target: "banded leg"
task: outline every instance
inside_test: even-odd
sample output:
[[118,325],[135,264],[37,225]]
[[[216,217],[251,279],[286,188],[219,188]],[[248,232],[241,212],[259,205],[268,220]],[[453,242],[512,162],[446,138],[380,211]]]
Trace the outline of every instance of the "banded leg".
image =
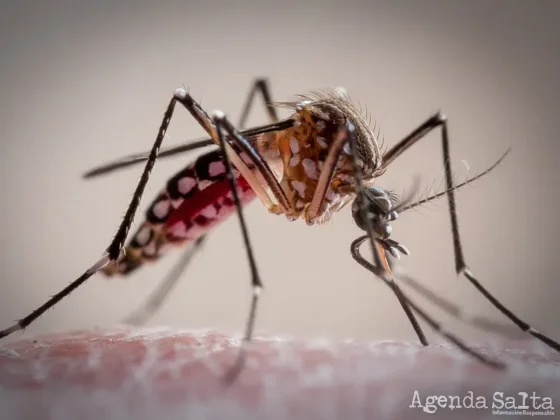
[[175,107],[176,99],[175,95],[170,101],[166,110],[155,141],[153,145],[139,183],[138,183],[124,217],[113,239],[101,259],[94,264],[79,277],[58,293],[53,296],[42,305],[23,318],[18,321],[13,325],[1,331],[0,332],[0,338],[4,337],[11,334],[16,331],[25,329],[45,312],[86,282],[89,278],[99,271],[108,264],[116,262],[123,248],[126,238],[152,170]]
[[365,268],[375,274],[383,280],[387,286],[391,288],[395,294],[397,290],[410,308],[419,316],[436,332],[454,344],[466,353],[487,365],[494,368],[501,369],[506,368],[502,362],[491,359],[469,347],[459,338],[450,332],[446,331],[441,324],[436,321],[400,290],[395,288],[398,287],[394,281],[390,281],[386,274],[385,268],[373,264],[366,260],[361,254],[359,250],[360,245],[365,241],[369,239],[369,235],[365,235],[353,241],[351,245],[351,253],[354,259]]
[[[272,214],[284,214],[291,219],[294,211],[283,189],[265,160],[257,151],[255,145],[252,141],[260,134],[283,130],[293,127],[295,121],[290,118],[246,130],[240,133],[241,137],[234,139],[226,139],[226,147],[234,164],[248,182],[261,201]],[[163,150],[159,156],[172,156],[185,151],[204,147],[217,142],[215,128],[210,124],[205,123],[210,120],[208,116],[192,98],[182,89],[178,89],[175,94],[174,100],[182,103],[185,107],[190,108],[194,111],[193,115],[210,136],[212,139],[199,140],[192,144],[179,145]],[[89,178],[108,173],[149,159],[149,153],[139,153],[124,157],[104,165],[95,168],[87,172],[84,177]],[[267,104],[269,115],[277,120],[276,112],[270,102],[270,90],[266,81],[260,78],[255,84],[252,90],[251,98],[260,90]],[[250,170],[244,160],[231,147],[236,147],[240,152],[245,154],[257,171]],[[276,204],[271,198],[265,188],[270,188]],[[242,115],[243,122],[249,110],[245,110]]]
[[[263,98],[271,122],[275,123],[279,121],[272,99],[270,86],[268,80],[263,78],[258,78],[253,83],[242,111],[238,127],[242,132],[241,134],[246,136],[254,132],[266,132],[265,127],[259,127],[243,132],[246,125],[246,120],[255,101],[256,94],[260,93]],[[145,161],[149,160],[149,152],[142,152],[125,156],[87,171],[83,176],[85,178],[91,178],[110,173],[117,170],[126,168]],[[200,140],[192,140],[186,143],[159,149],[158,159],[174,156],[189,151],[211,146],[216,144],[215,140],[211,139],[202,139]],[[278,130],[284,128],[271,126],[270,131]]]
[[[224,140],[219,141],[215,123],[193,98],[183,89],[177,89],[170,101],[166,110],[155,141],[151,150],[143,172],[123,219],[113,239],[107,248],[103,256],[89,268],[79,277],[38,308],[6,329],[0,331],[0,338],[7,336],[28,326],[48,310],[83,284],[92,276],[110,263],[116,263],[123,249],[127,236],[157,157],[162,143],[169,125],[177,102],[182,104],[199,124],[203,127],[216,143],[221,145],[225,156],[229,151]],[[230,170],[229,176],[234,177]]]
[[[141,325],[146,323],[159,310],[174,287],[182,277],[190,262],[196,253],[201,251],[203,247],[205,235],[197,240],[193,246],[188,248],[181,256],[179,260],[169,273],[156,289],[152,292],[145,302],[141,305],[124,320],[123,323],[134,325]],[[271,122],[277,122],[278,118],[276,113],[276,109],[271,106],[272,102],[269,84],[266,79],[256,79],[253,83],[242,112],[239,122],[239,129],[244,130],[249,113],[255,101],[256,93],[260,93],[265,101]],[[213,140],[209,140],[213,145]]]
[[[232,170],[232,164],[229,155],[225,152],[226,144],[224,132],[229,136],[238,140],[244,140],[235,130],[222,112],[215,112],[214,116],[214,120],[217,130],[217,135],[220,146],[224,152],[224,161],[226,165],[227,174],[231,187],[238,215],[244,243],[250,265],[252,288],[253,290],[251,304],[244,337],[244,342],[249,342],[252,338],[259,296],[263,286],[257,267],[253,249],[251,244],[245,219],[242,207],[237,190],[234,177]],[[245,347],[241,347],[236,363],[228,373],[224,379],[227,385],[231,384],[237,377],[243,367],[246,355],[245,351]]]
[[446,190],[448,200],[451,223],[455,262],[456,271],[457,275],[463,274],[470,283],[504,315],[512,321],[519,329],[530,334],[546,344],[550,347],[560,352],[560,344],[547,336],[541,333],[519,318],[487,290],[476,278],[466,263],[461,243],[459,229],[454,190],[455,190],[453,180],[449,148],[450,149],[447,123],[447,119],[442,113],[438,113],[426,121],[410,134],[385,153],[383,160],[383,168],[385,168],[406,150],[421,139],[427,134],[436,128],[441,127],[441,134],[444,170],[445,170]]
[[[428,345],[427,339],[421,327],[409,306],[407,300],[398,286],[393,280],[391,270],[386,257],[384,248],[377,242],[370,217],[367,213],[365,206],[361,206],[360,210],[362,214],[362,219],[368,221],[365,223],[367,235],[370,241],[376,267],[382,267],[383,274],[382,279],[391,287],[408,318],[419,340],[424,346]],[[366,196],[361,169],[358,164],[358,156],[355,138],[355,127],[348,121],[339,131],[341,137],[349,142],[350,148],[353,158],[353,168],[358,194],[364,201]],[[344,142],[340,145],[338,137],[332,145],[340,147],[339,154]],[[338,155],[336,159],[332,161],[331,165],[337,165]],[[333,170],[329,170],[331,178]],[[318,184],[321,185],[321,178]],[[324,170],[327,166],[326,162]]]

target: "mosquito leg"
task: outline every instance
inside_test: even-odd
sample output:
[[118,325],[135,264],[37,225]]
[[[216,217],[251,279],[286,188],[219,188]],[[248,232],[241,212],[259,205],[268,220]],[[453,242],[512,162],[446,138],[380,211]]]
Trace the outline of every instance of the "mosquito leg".
[[273,105],[268,79],[258,78],[253,83],[242,112],[238,126],[238,130],[243,130],[246,124],[247,119],[255,99],[255,95],[260,92],[263,98],[269,117],[272,122],[276,122],[279,121],[276,109]]
[[0,331],[0,339],[9,335],[17,331],[23,330],[38,318],[45,312],[65,297],[67,296],[87,281],[93,275],[112,261],[108,256],[103,256],[102,258],[75,280],[62,290],[53,296],[45,303],[25,317],[19,320],[11,326],[5,329]]
[[[334,136],[334,141],[331,143],[327,157],[325,160],[323,168],[319,177],[316,189],[306,216],[309,220],[313,220],[317,215],[323,203],[328,188],[331,184],[339,157],[343,149],[345,143],[351,138],[350,142],[353,143],[354,127],[348,124],[344,124]],[[403,298],[397,285],[395,289],[396,296],[412,325],[419,339],[423,345],[428,345],[427,340],[418,322]],[[357,184],[360,191],[363,187],[363,181],[361,175],[361,169],[355,165],[354,170],[356,174]],[[380,263],[382,256],[377,254],[378,251],[384,255],[384,250],[378,246],[371,235],[374,248],[374,252],[379,258]],[[354,153],[354,163],[357,157]],[[387,264],[387,269],[390,273],[390,268]]]
[[[401,291],[398,291],[409,307],[420,316],[434,331],[447,339],[458,347],[463,351],[487,365],[494,368],[501,369],[505,368],[504,364],[498,361],[491,359],[469,347],[459,338],[450,332],[446,331],[441,324],[436,321],[428,314],[417,305]],[[362,243],[369,239],[369,235],[365,235],[353,241],[351,245],[351,252],[354,259],[365,268],[375,274],[383,280],[387,286],[391,288],[397,294],[398,287],[395,282],[389,279],[386,272],[382,267],[373,265],[361,255],[359,248]]]
[[[391,287],[400,303],[416,333],[420,342],[425,346],[429,344],[423,331],[416,318],[412,312],[401,290],[393,281],[391,270],[387,261],[384,250],[377,242],[370,217],[368,217],[366,208],[363,205],[360,210],[362,213],[362,218],[367,221],[366,225],[367,235],[370,241],[371,246],[376,267],[382,267],[381,270],[384,271],[383,278],[386,282],[392,283]],[[355,138],[355,127],[348,121],[340,130],[346,133],[353,159],[352,158],[355,181],[358,194],[365,194],[365,189],[362,174],[362,170],[358,162],[358,156]],[[390,280],[385,280],[388,273]]]
[[[121,157],[113,161],[96,167],[87,171],[82,177],[88,179],[111,173],[117,170],[126,168],[149,160],[149,152],[142,152]],[[215,141],[210,138],[205,139],[191,140],[186,143],[167,147],[162,147],[158,155],[158,159],[169,157],[210,146],[215,145]],[[268,124],[244,130],[239,134],[247,137],[259,134],[281,130],[292,127],[294,122],[292,119],[285,119],[276,123]]]
[[[384,279],[390,286],[397,298],[400,304],[408,318],[421,344],[425,346],[429,345],[427,338],[410,307],[405,296],[398,285],[394,282],[393,274],[390,268],[385,251],[381,245],[377,243],[375,243],[374,247],[379,253],[382,259],[383,269],[389,277]],[[368,235],[370,242],[372,238]]]
[[[247,155],[258,171],[261,179],[255,179],[253,183],[248,177],[249,182],[261,199],[265,197],[262,197],[255,188],[261,186],[256,184],[265,183],[270,187],[273,194],[278,203],[277,207],[268,200],[264,203],[272,213],[278,213],[289,214],[292,210],[289,202],[282,188],[266,162],[255,149],[254,145],[247,140],[251,130],[245,132],[234,134],[232,138],[228,139]],[[267,112],[271,121],[280,124],[276,110],[273,103],[270,86],[268,80],[263,78],[258,78],[254,82],[248,96],[242,112],[238,126],[240,131],[244,129],[248,116],[254,102],[256,94],[260,91],[266,106]]]
[[554,349],[560,352],[560,344],[547,336],[541,333],[519,318],[488,291],[476,278],[467,265],[461,244],[455,198],[452,171],[450,157],[450,150],[447,119],[443,114],[437,113],[426,121],[410,134],[398,143],[385,154],[383,158],[384,162],[382,167],[386,167],[408,148],[420,140],[428,133],[436,128],[441,127],[441,133],[444,171],[445,169],[446,189],[449,206],[449,212],[451,223],[456,271],[458,275],[463,274],[472,285],[503,314],[513,322],[521,330],[530,334]]
[[187,248],[181,256],[178,262],[168,274],[158,287],[153,291],[145,302],[125,319],[122,323],[133,325],[143,325],[157,312],[167,298],[182,276],[195,254],[201,251],[207,236],[203,236],[196,240],[192,246]]
[[183,89],[177,89],[169,102],[147,161],[145,167],[123,219],[113,239],[107,248],[104,256],[69,285],[31,313],[6,329],[0,331],[0,338],[4,337],[27,327],[45,312],[84,283],[94,274],[110,263],[116,263],[122,251],[131,225],[148,181],[173,114],[176,103],[180,102],[216,142],[217,138],[216,128],[214,122],[193,98]]
[[527,336],[515,326],[509,324],[505,324],[476,315],[467,313],[457,305],[442,297],[435,292],[424,285],[420,281],[409,275],[401,269],[397,267],[397,272],[389,259],[389,263],[394,274],[399,281],[413,290],[418,294],[449,315],[466,324],[485,331],[493,333],[497,333],[512,339],[519,339]]
[[323,204],[328,189],[331,185],[338,161],[343,149],[344,145],[348,139],[349,135],[348,130],[344,127],[337,132],[334,136],[334,139],[330,145],[329,150],[319,177],[311,203],[307,210],[306,219],[311,221],[316,218]]
[[[232,162],[245,178],[258,197],[271,213],[278,214],[284,214],[290,217],[294,211],[283,189],[265,160],[257,151],[254,144],[249,139],[260,134],[282,130],[293,127],[294,120],[289,118],[284,120],[246,130],[237,134],[235,139],[226,139],[226,148]],[[210,118],[200,106],[184,89],[177,89],[171,103],[174,107],[175,102],[180,102],[192,115],[206,131],[210,136],[212,141],[217,144],[216,130]],[[142,153],[126,157],[86,172],[86,177],[98,176],[145,160],[146,154]],[[267,83],[257,81],[253,91],[260,90],[267,103],[270,103],[270,93]],[[193,148],[186,145],[179,145],[162,151],[162,155],[171,156]],[[230,141],[243,153],[249,158],[250,164],[255,166],[257,173],[255,173],[230,145]],[[198,140],[196,148],[203,147],[209,144],[209,140]],[[264,186],[269,187],[277,203],[273,202]],[[275,111],[270,111],[271,105],[267,105],[272,119],[277,117]]]
[[[274,174],[264,159],[246,137],[241,135],[234,130],[228,130],[226,126],[222,127],[232,134],[233,137],[224,138],[224,152],[228,154],[228,157],[247,181],[259,199],[266,205],[270,212],[277,214],[290,214],[292,210],[290,203],[285,193],[279,183],[276,179]],[[218,143],[217,134],[215,125],[203,109],[193,99],[186,91],[179,89],[175,95],[176,100],[185,106],[197,120],[206,130],[209,135]],[[273,203],[265,189],[260,179],[256,176],[253,168],[249,168],[248,164],[254,166],[270,188],[278,204]],[[270,126],[285,124],[293,125],[293,120],[285,120],[287,121],[270,124]],[[245,153],[250,163],[245,162],[241,157],[239,153]],[[225,119],[223,124],[230,125],[230,123]],[[248,134],[255,130],[247,130]],[[237,151],[231,146],[237,147]]]
[[[163,281],[151,294],[143,304],[123,321],[125,324],[138,325],[143,325],[157,312],[169,295],[182,276],[188,265],[196,253],[202,250],[206,236],[203,236],[196,241],[193,246],[188,248],[180,258],[179,262],[173,268]],[[267,79],[257,79],[253,84],[250,93],[247,98],[239,124],[240,130],[244,129],[249,112],[255,100],[255,93],[260,91],[266,103],[271,122],[277,122],[278,119],[275,108],[270,105],[272,102],[269,85]],[[212,140],[208,140],[212,144],[216,143]],[[187,143],[186,147],[190,146]],[[110,167],[107,164],[106,168]],[[161,157],[161,151],[159,157]]]
[[158,154],[159,149],[162,143],[174,110],[177,95],[174,95],[169,103],[159,130],[143,172],[124,217],[113,239],[106,250],[106,254],[83,274],[69,285],[27,316],[21,319],[15,324],[4,330],[0,331],[0,338],[27,327],[45,312],[84,283],[88,279],[94,274],[108,264],[116,262],[122,250],[129,230],[140,202],[142,196]]
[[[224,140],[224,151],[236,168],[244,177],[260,200],[266,205],[270,212],[277,214],[285,214],[289,216],[293,212],[289,200],[274,174],[264,159],[246,137],[233,130],[228,130],[229,122],[225,119],[223,128],[232,136]],[[173,102],[177,101],[185,107],[206,131],[214,141],[218,143],[217,132],[215,124],[197,102],[183,89],[178,89],[174,95]],[[236,147],[242,153],[246,154],[251,163],[266,182],[278,203],[273,203],[260,180],[256,175],[253,168],[249,168],[249,164],[244,161],[232,145]],[[270,131],[272,127],[276,127],[285,125],[292,126],[293,121],[288,119],[264,127],[264,131],[246,130],[247,136],[256,132],[263,132]]]
[[[250,267],[252,288],[253,288],[252,299],[244,337],[244,342],[249,342],[252,338],[258,303],[258,299],[263,286],[257,266],[242,207],[239,197],[233,173],[230,158],[227,152],[224,131],[230,136],[238,136],[233,127],[222,112],[216,111],[214,114],[214,122],[217,128],[217,135],[220,146],[224,153],[224,161],[226,165],[226,172],[232,190],[238,216],[243,239]],[[244,364],[245,358],[245,351],[242,347],[238,358],[233,368],[228,374],[225,379],[226,383],[231,383],[237,376]]]
[[[253,83],[250,91],[245,102],[238,126],[239,130],[244,130],[251,109],[255,101],[256,94],[260,92],[263,98],[269,118],[272,123],[280,121],[273,103],[270,86],[268,80],[263,78],[258,78]],[[117,159],[117,160],[101,165],[86,172],[83,176],[85,178],[91,178],[106,174],[117,170],[126,168],[148,160],[149,153],[147,152],[128,155]],[[158,155],[159,159],[210,146],[217,144],[213,139],[191,140],[188,143],[161,149]],[[275,127],[270,127],[271,130],[280,129]],[[242,135],[249,135],[250,131]]]
[[[83,174],[83,178],[87,179],[96,177],[113,172],[117,170],[126,168],[148,160],[150,155],[147,151],[143,153],[132,154],[117,159],[117,160],[101,165],[90,170]],[[207,139],[203,140],[196,140],[180,146],[174,146],[166,150],[161,149],[158,155],[158,158],[169,156],[214,145],[216,143],[211,139]]]

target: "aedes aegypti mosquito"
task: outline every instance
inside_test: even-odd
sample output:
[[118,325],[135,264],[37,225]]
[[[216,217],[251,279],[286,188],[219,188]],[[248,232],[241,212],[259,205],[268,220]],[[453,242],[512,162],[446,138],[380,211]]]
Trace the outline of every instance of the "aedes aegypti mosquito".
[[[481,285],[466,264],[460,240],[454,191],[492,171],[505,157],[509,150],[487,170],[459,184],[454,184],[450,158],[447,119],[441,112],[433,115],[397,144],[383,153],[378,143],[378,135],[342,89],[327,90],[300,97],[295,102],[273,103],[266,79],[257,79],[253,85],[243,111],[238,131],[220,110],[209,116],[185,89],[177,89],[170,101],[151,151],[128,156],[88,172],[84,177],[89,178],[145,161],[146,165],[120,227],[102,257],[73,282],[27,316],[0,332],[0,338],[26,327],[97,272],[126,275],[137,269],[145,262],[158,259],[168,246],[190,244],[177,267],[140,310],[129,320],[139,324],[154,312],[186,266],[195,251],[200,249],[209,230],[230,215],[237,212],[251,272],[253,292],[244,338],[251,341],[259,294],[263,286],[254,256],[242,207],[257,196],[272,214],[283,214],[289,220],[303,219],[310,225],[324,223],[351,201],[354,221],[366,234],[351,243],[351,253],[355,260],[382,280],[393,290],[423,345],[429,344],[416,318],[415,313],[435,330],[467,353],[489,366],[501,368],[505,365],[470,348],[454,335],[448,332],[404,293],[395,282],[387,252],[394,257],[410,252],[391,237],[391,224],[399,214],[444,195],[448,197],[456,269],[523,332],[527,332],[560,352],[560,344],[539,332],[513,314]],[[444,191],[414,201],[412,196],[400,200],[392,193],[373,184],[398,156],[437,127],[441,129],[445,183]],[[146,218],[125,247],[125,242],[156,159],[212,145],[220,147],[201,156],[170,179],[146,212]],[[159,151],[177,103],[182,104],[211,137]],[[510,327],[478,317],[466,317],[457,307],[442,299],[408,276],[396,277],[457,318],[479,327],[504,333],[511,333]],[[271,123],[251,129],[243,128],[257,93],[262,94]],[[359,247],[366,240],[370,241],[373,254],[373,263],[360,254]],[[277,107],[289,108],[293,115],[281,121],[277,115]]]

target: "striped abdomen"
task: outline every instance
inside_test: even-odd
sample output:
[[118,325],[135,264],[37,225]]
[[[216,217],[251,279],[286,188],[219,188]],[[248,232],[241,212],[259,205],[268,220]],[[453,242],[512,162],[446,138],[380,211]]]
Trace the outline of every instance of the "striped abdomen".
[[[117,267],[113,264],[108,265],[103,271],[107,275],[118,274],[125,275],[140,267],[144,262],[156,260],[163,255],[170,245],[180,245],[186,242],[193,242],[216,225],[235,212],[235,206],[222,155],[218,150],[203,155],[171,178],[167,183],[165,190],[160,193],[147,209],[145,221],[136,231],[125,248],[125,255],[119,259]],[[234,169],[237,188],[243,205],[255,198],[255,194],[243,177]]]

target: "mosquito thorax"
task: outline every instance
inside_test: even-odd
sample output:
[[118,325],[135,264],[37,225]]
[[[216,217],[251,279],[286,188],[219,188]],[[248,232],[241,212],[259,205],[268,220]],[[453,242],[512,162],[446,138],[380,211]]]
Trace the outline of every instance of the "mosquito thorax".
[[371,225],[376,236],[381,239],[386,239],[390,236],[392,229],[390,222],[394,221],[398,216],[397,212],[393,210],[393,203],[391,193],[377,186],[371,186],[364,189],[362,193],[357,195],[352,205],[352,215],[357,226],[362,230],[367,231],[367,221],[365,217],[369,218]]
[[363,115],[353,105],[344,91],[336,89],[304,97],[298,102],[285,104],[295,112],[290,117],[294,122],[293,127],[261,136],[257,146],[260,152],[267,160],[270,166],[281,165],[281,170],[276,170],[282,187],[291,203],[294,218],[303,218],[309,225],[323,223],[329,220],[333,214],[345,205],[356,191],[354,175],[353,157],[349,143],[344,146],[335,168],[331,182],[328,186],[319,209],[313,208],[312,204],[322,172],[331,169],[325,166],[331,145],[345,123],[350,123],[355,130],[355,138],[357,149],[357,161],[366,182],[379,175],[381,166],[381,154],[374,134]]

